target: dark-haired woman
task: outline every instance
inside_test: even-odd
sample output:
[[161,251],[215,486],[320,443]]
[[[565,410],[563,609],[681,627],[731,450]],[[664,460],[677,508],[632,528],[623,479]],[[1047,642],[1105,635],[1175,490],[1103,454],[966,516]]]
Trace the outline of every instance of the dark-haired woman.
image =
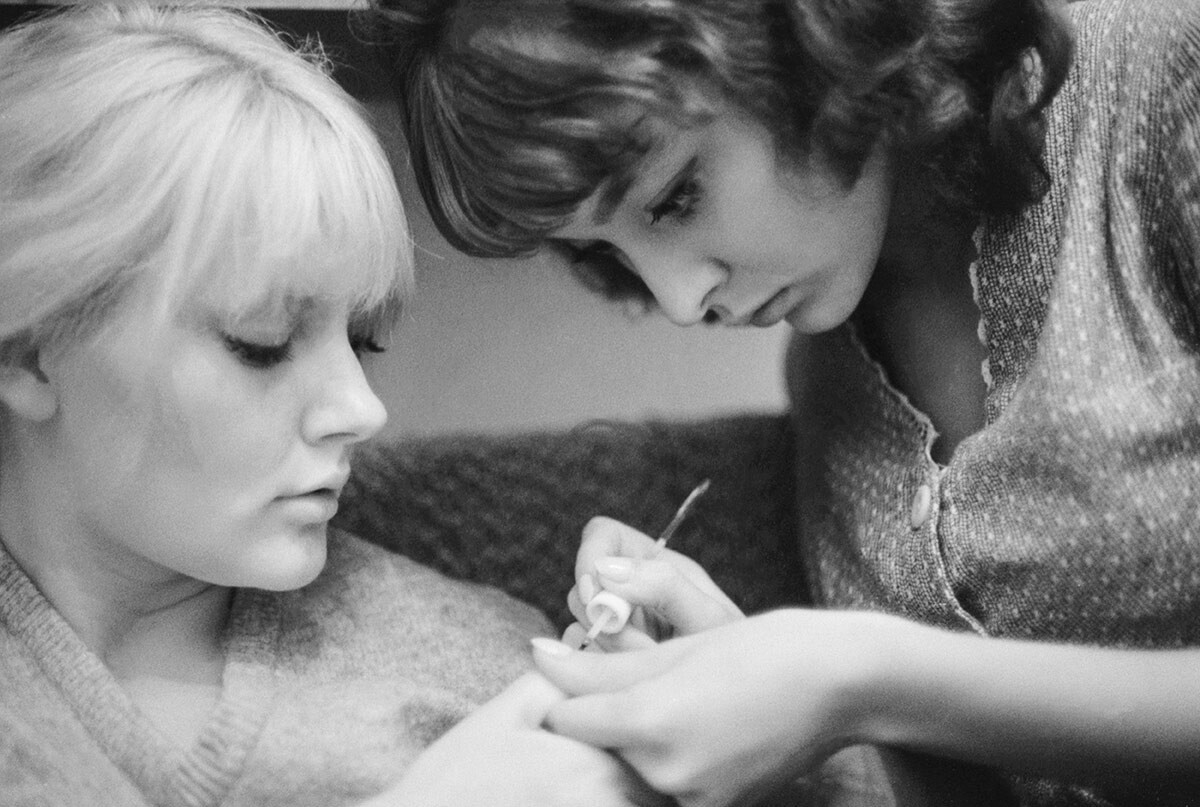
[[571,605],[587,627],[586,602],[601,588],[622,596],[674,630],[670,640],[631,627],[596,641],[610,656],[542,644],[536,654],[542,671],[574,697],[550,711],[554,730],[617,750],[653,784],[689,805],[722,805],[808,770],[838,748],[863,743],[920,751],[1000,770],[1013,799],[1028,804],[1187,803],[1200,763],[1200,333],[1200,5],[1194,0],[1090,0],[1065,6],[1038,0],[536,0],[499,3],[379,0],[371,18],[391,60],[420,187],[444,235],[472,255],[515,256],[550,247],[571,255],[575,272],[608,296],[642,298],[677,323],[769,326],[785,321],[797,331],[787,363],[796,434],[798,542],[820,610],[789,609],[743,619],[696,568],[668,551],[647,560],[651,539],[610,520],[586,530]]

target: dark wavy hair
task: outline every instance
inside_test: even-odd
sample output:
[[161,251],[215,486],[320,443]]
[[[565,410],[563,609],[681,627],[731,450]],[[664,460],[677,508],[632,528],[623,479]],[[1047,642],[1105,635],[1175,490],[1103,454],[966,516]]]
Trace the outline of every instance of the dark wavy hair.
[[[603,205],[619,201],[651,144],[631,122],[649,114],[688,126],[710,114],[708,89],[767,127],[783,160],[820,159],[850,187],[877,142],[910,165],[921,166],[933,189],[948,205],[976,213],[1013,213],[1045,193],[1041,113],[1065,79],[1071,59],[1071,40],[1066,15],[1050,0],[506,0],[376,0],[358,19],[358,30],[375,45],[393,81],[420,190],[440,231],[458,249],[475,256],[509,257],[533,254],[599,189]],[[587,284],[610,297],[648,297],[648,289],[611,254],[592,253],[573,267]]]

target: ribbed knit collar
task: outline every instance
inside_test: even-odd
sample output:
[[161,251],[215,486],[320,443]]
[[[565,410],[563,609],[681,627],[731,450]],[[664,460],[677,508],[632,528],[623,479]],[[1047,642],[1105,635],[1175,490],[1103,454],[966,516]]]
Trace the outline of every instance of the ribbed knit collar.
[[274,656],[280,630],[278,601],[272,594],[250,590],[237,591],[224,637],[226,660],[220,698],[193,746],[184,750],[176,745],[140,710],[96,654],[92,652],[0,543],[0,623],[26,646],[82,724],[112,762],[124,772],[152,803],[167,806],[205,807],[219,805],[235,783],[272,707]]

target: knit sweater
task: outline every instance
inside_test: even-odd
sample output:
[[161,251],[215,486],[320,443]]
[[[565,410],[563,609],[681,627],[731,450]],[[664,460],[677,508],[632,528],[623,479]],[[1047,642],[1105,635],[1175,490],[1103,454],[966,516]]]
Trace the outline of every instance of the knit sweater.
[[929,456],[936,431],[864,350],[851,325],[793,345],[791,387],[797,436],[801,541],[814,589],[831,606],[881,608],[937,624],[1000,635],[1136,646],[1200,645],[1200,318],[1200,2],[1189,0],[1094,0],[1073,5],[1078,51],[1068,81],[1050,109],[1046,159],[1053,186],[1042,202],[1018,215],[985,222],[978,236],[980,254],[973,271],[987,357],[986,427],[962,441],[948,465],[942,467]]
[[[1095,0],[1072,5],[1078,48],[1068,81],[1049,110],[1046,159],[1052,185],[1044,200],[1020,214],[983,222],[973,277],[987,359],[986,426],[961,442],[945,467],[931,459],[934,425],[889,380],[850,326],[792,344],[790,384],[796,433],[800,547],[816,598],[832,607],[881,609],[940,626],[992,635],[1118,646],[1175,647],[1200,645],[1200,3],[1195,0]],[[1154,783],[1141,782],[1125,793],[1099,793],[1040,784],[1020,788],[1027,804],[1153,803]]]
[[293,592],[237,591],[225,635],[227,658],[220,699],[196,743],[186,750],[173,744],[160,733],[6,552],[0,553],[0,803],[8,807],[54,806],[123,807],[182,805],[325,807],[354,803],[393,784],[422,749],[470,711],[529,668],[528,638],[551,633],[543,616],[494,589],[455,581],[345,533],[331,531],[327,566],[312,584]]

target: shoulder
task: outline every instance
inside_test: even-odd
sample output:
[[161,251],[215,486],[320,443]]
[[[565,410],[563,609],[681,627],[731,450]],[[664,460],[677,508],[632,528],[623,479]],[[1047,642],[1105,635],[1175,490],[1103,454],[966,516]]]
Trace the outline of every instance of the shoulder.
[[1200,127],[1200,0],[1086,0],[1070,5],[1076,44],[1073,71],[1052,114],[1050,151],[1060,150],[1059,160],[1103,157],[1108,168],[1137,179],[1135,185],[1147,187],[1161,180],[1173,185],[1179,181],[1178,170],[1194,175],[1197,166],[1190,165]]
[[7,807],[39,807],[52,804],[84,804],[90,807],[136,807],[147,804],[123,771],[106,758],[94,740],[62,705],[48,701],[38,690],[46,688],[36,681],[25,687],[23,676],[10,676],[6,670],[0,677],[0,768],[0,800]]
[[388,611],[435,616],[441,621],[449,622],[484,613],[525,626],[541,628],[545,619],[532,607],[515,599],[499,589],[449,577],[400,554],[370,543],[349,532],[331,529],[327,565],[309,593],[316,597],[327,591],[352,591],[359,607],[369,607],[372,602]]
[[1137,37],[1154,32],[1161,20],[1184,23],[1188,20],[1196,21],[1200,16],[1200,2],[1196,0],[1079,0],[1068,3],[1068,13],[1076,27],[1087,28],[1098,27],[1113,36],[1121,35]]
[[530,637],[551,635],[551,625],[541,612],[497,589],[450,578],[401,555],[369,543],[348,532],[330,530],[327,566],[312,584],[280,597],[282,624],[281,653],[294,660],[305,658],[304,666],[315,665],[339,676],[392,675],[420,684],[450,688],[476,702],[486,700],[531,666]]
[[1120,191],[1153,213],[1149,226],[1153,230],[1164,224],[1163,230],[1189,243],[1182,248],[1188,264],[1195,264],[1197,197],[1200,192],[1200,0],[1088,0],[1071,9],[1077,26],[1078,51],[1076,62],[1082,99],[1101,110],[1081,118],[1109,134],[1093,141],[1106,144],[1107,168],[1120,183]]
[[495,588],[449,577],[404,556],[372,544],[349,532],[330,530],[327,566],[314,582],[284,599],[287,623],[321,625],[320,635],[345,646],[399,648],[406,659],[414,652],[413,648],[438,646],[453,652],[492,654],[493,658],[528,658],[528,639],[551,633],[551,626],[543,613]]
[[1076,35],[1076,64],[1106,71],[1148,71],[1161,79],[1186,78],[1179,71],[1195,65],[1200,57],[1200,0],[1086,0],[1070,4],[1069,11]]

